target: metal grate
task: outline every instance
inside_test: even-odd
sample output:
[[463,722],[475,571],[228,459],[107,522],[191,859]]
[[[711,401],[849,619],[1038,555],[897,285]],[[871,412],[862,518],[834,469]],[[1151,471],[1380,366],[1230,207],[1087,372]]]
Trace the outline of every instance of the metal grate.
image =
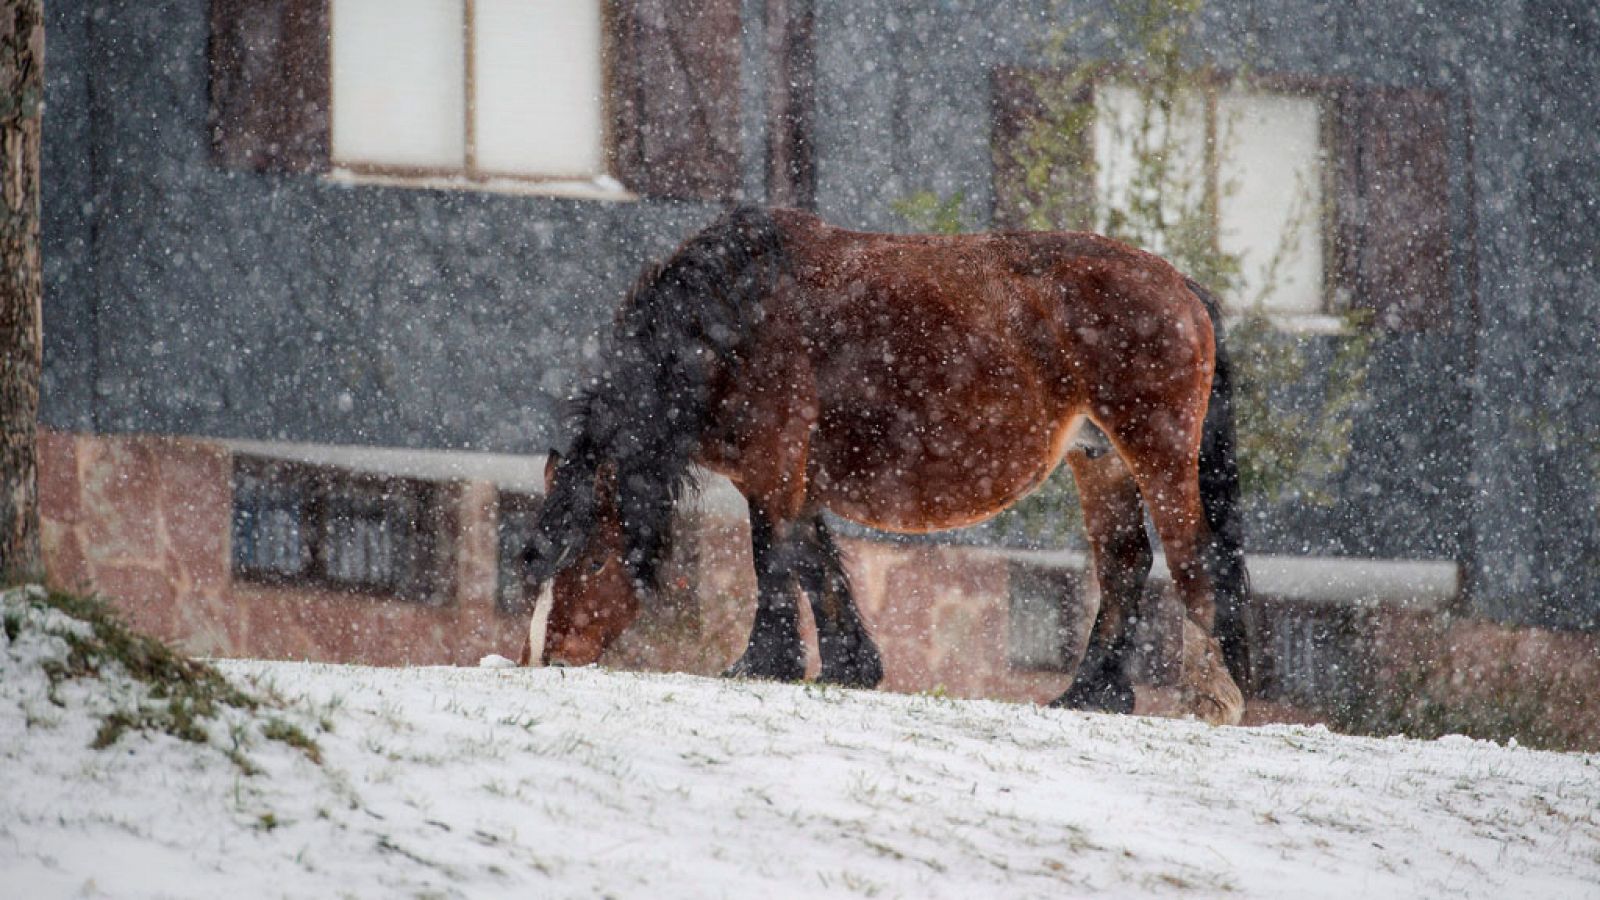
[[1352,640],[1357,624],[1354,613],[1343,609],[1309,608],[1288,604],[1275,604],[1268,614],[1268,648],[1266,693],[1275,699],[1323,706],[1339,702],[1358,687],[1359,668],[1356,664],[1356,649]]
[[307,572],[311,561],[307,524],[309,502],[304,485],[298,482],[271,479],[247,468],[235,473],[232,527],[233,565],[237,573],[287,579]]
[[1065,672],[1075,671],[1092,621],[1083,621],[1091,613],[1084,605],[1082,577],[1076,572],[1062,568],[1045,568],[1014,562],[1008,568],[1008,588],[1007,658],[1012,667],[1023,670]]
[[417,561],[417,504],[410,492],[385,486],[344,483],[326,493],[323,498],[319,554],[325,576],[340,584],[400,592],[410,580],[412,566]]

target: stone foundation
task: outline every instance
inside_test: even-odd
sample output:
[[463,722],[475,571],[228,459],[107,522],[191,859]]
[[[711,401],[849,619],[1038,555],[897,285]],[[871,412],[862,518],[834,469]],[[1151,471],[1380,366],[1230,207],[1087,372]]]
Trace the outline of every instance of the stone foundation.
[[[271,586],[240,580],[231,572],[231,450],[219,442],[163,437],[102,437],[47,431],[41,434],[41,493],[45,552],[52,586],[109,597],[136,626],[197,654],[387,665],[470,665],[489,652],[516,658],[525,634],[526,621],[497,610],[497,484],[464,478],[445,482],[444,501],[449,510],[447,602],[435,607],[387,597],[301,586]],[[1047,701],[1065,689],[1066,675],[1012,671],[1006,666],[1006,560],[978,551],[937,546],[902,547],[852,539],[844,542],[864,617],[879,642],[887,664],[886,690],[939,691],[958,696]],[[701,513],[687,519],[666,609],[650,610],[605,656],[606,665],[717,674],[741,652],[753,618],[755,589],[746,524],[725,514]],[[813,627],[807,611],[802,617],[816,673]]]
[[231,454],[220,444],[175,437],[92,437],[45,431],[40,436],[42,529],[48,576],[53,587],[97,593],[111,599],[135,626],[200,655],[329,661],[385,665],[472,664],[488,652],[514,653],[525,627],[494,609],[496,554],[492,486],[471,482],[450,483],[445,503],[457,512],[458,528],[450,538],[454,551],[454,602],[438,607],[328,590],[278,587],[240,582],[230,573]]
[[[40,436],[40,494],[46,566],[52,586],[110,597],[135,626],[201,655],[396,665],[472,665],[489,652],[516,658],[524,640],[526,621],[498,610],[498,492],[503,482],[468,475],[438,478],[443,542],[442,603],[431,605],[368,593],[248,582],[233,575],[231,546],[233,450],[221,442],[163,437],[101,437],[44,430]],[[1264,640],[1285,621],[1311,628],[1313,655],[1297,664],[1332,666],[1325,678],[1303,672],[1299,694],[1281,677],[1248,710],[1246,722],[1323,720],[1380,733],[1391,723],[1475,730],[1489,736],[1536,733],[1549,745],[1600,749],[1600,642],[1595,635],[1506,628],[1490,623],[1348,603],[1312,605],[1263,593],[1259,606]],[[1008,634],[1014,566],[1044,566],[1039,556],[952,546],[843,540],[863,617],[883,652],[886,690],[1043,702],[1065,690],[1067,674],[1012,664]],[[647,612],[602,661],[616,667],[716,674],[739,655],[751,625],[755,587],[749,559],[747,526],[725,498],[686,518],[665,603]],[[395,457],[395,451],[347,451],[354,456]],[[802,613],[808,641],[814,645],[809,615]]]

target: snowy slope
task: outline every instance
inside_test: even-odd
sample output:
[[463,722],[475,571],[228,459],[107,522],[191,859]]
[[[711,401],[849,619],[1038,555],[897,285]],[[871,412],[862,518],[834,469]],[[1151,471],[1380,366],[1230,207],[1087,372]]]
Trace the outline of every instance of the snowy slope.
[[1017,705],[593,670],[383,669],[263,662],[219,663],[235,681],[271,687],[300,704],[296,719],[321,745],[321,766],[290,746],[244,737],[243,752],[261,773],[250,776],[212,746],[135,734],[93,751],[95,681],[73,686],[49,702],[37,647],[11,640],[0,652],[0,896],[367,897],[926,897],[1126,895],[1595,897],[1600,880],[1600,756],[1536,752],[1461,739],[1427,742],[1349,738],[1313,728],[1216,729],[1190,722],[1079,714]]

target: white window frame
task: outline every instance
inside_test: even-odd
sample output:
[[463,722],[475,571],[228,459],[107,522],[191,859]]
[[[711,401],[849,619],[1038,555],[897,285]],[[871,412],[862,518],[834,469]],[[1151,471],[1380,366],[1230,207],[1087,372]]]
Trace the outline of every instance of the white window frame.
[[[1224,120],[1224,107],[1252,97],[1298,101],[1314,105],[1315,157],[1303,171],[1304,207],[1293,212],[1302,226],[1299,253],[1310,254],[1312,267],[1319,272],[1315,308],[1285,308],[1265,301],[1259,308],[1284,330],[1313,333],[1339,333],[1346,327],[1340,313],[1329,244],[1333,223],[1328,211],[1330,167],[1328,110],[1326,101],[1315,92],[1294,86],[1277,86],[1268,81],[1264,83],[1213,84],[1202,86],[1188,104],[1204,117],[1198,128],[1188,127],[1200,144],[1173,164],[1200,168],[1195,186],[1210,197],[1190,198],[1191,202],[1204,202],[1212,212],[1215,239],[1222,249],[1244,255],[1246,297],[1253,305],[1264,274],[1250,279],[1252,247],[1228,246],[1229,231],[1223,217],[1231,200],[1236,203],[1242,180],[1224,178],[1227,131],[1236,119]],[[1094,93],[1096,109],[1093,143],[1097,227],[1103,229],[1108,225],[1109,196],[1127,182],[1127,155],[1119,161],[1109,157],[1115,138],[1108,131],[1108,99],[1135,89],[1112,76],[1098,82]],[[1260,194],[1261,185],[1251,184],[1248,192]],[[1151,247],[1152,252],[1163,252],[1161,247]]]
[[613,175],[612,99],[608,91],[611,63],[609,34],[612,24],[605,0],[595,0],[599,23],[597,73],[598,79],[597,166],[594,172],[533,173],[498,171],[480,165],[478,147],[478,110],[479,78],[475,48],[478,0],[455,0],[461,4],[463,149],[461,165],[411,165],[369,161],[340,153],[339,142],[337,35],[339,27],[339,0],[331,0],[329,18],[329,54],[333,64],[329,114],[331,169],[327,177],[336,182],[444,189],[472,189],[495,193],[551,195],[613,200],[636,199]]

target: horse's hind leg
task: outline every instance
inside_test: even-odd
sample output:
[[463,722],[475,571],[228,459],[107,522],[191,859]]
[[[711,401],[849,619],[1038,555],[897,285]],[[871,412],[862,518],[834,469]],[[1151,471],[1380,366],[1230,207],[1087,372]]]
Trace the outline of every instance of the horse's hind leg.
[[725,672],[725,676],[797,682],[805,676],[805,649],[800,637],[794,575],[792,568],[798,549],[797,523],[777,520],[753,501],[749,506],[753,555],[758,589],[756,614],[747,646],[741,657]]
[[796,573],[802,587],[808,595],[816,624],[821,665],[818,681],[850,687],[873,688],[882,680],[883,672],[880,654],[860,618],[840,552],[820,513],[807,522],[809,534],[800,546],[801,555],[796,562]]
[[1134,692],[1127,672],[1132,636],[1130,617],[1137,614],[1152,561],[1152,549],[1144,528],[1143,509],[1137,484],[1119,455],[1103,451],[1095,457],[1080,447],[1069,452],[1065,458],[1078,487],[1101,602],[1087,650],[1069,689],[1050,705],[1070,708],[1128,713],[1134,709]]
[[[1095,421],[1108,435],[1136,481],[1145,506],[1155,524],[1175,589],[1184,605],[1187,617],[1208,637],[1212,632],[1216,608],[1202,554],[1206,533],[1198,476],[1198,464],[1202,422],[1206,408],[1206,381],[1191,385],[1192,390],[1176,390],[1138,402],[1130,401],[1113,411],[1109,421]],[[1177,658],[1158,660],[1154,668],[1158,684],[1174,685],[1181,676],[1181,652]]]

